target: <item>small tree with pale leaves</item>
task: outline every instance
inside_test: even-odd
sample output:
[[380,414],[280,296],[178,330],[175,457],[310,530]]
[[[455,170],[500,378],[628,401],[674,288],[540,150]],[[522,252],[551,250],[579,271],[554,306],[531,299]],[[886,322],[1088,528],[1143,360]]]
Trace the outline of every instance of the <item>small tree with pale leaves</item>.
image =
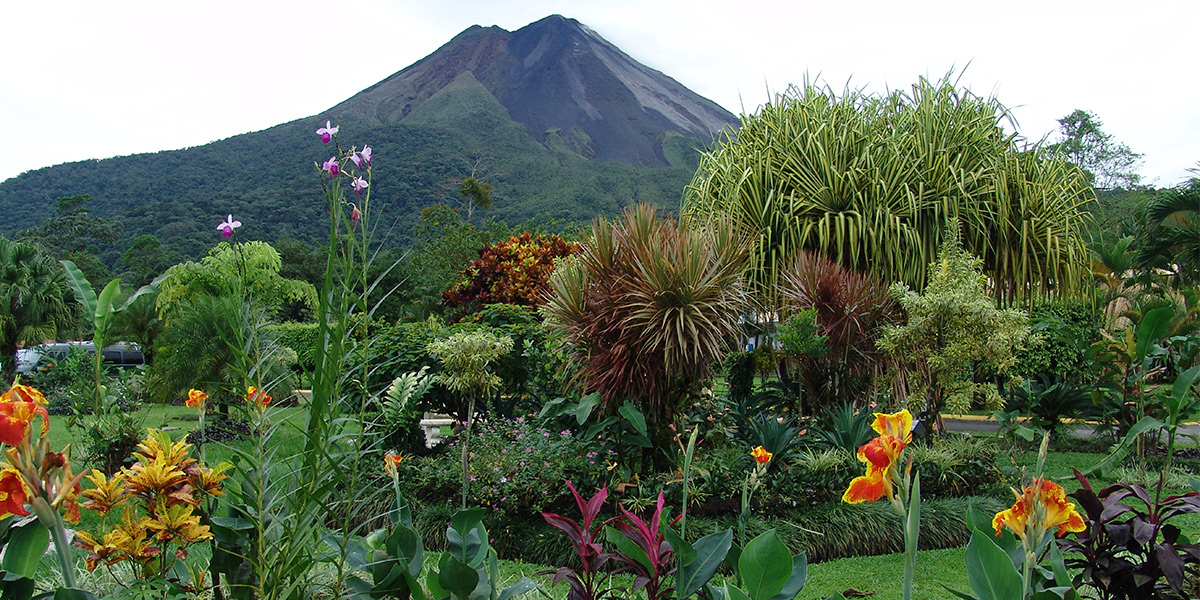
[[468,409],[463,419],[465,427],[461,447],[462,475],[462,509],[466,509],[468,486],[468,447],[476,400],[480,396],[495,392],[504,383],[500,377],[487,369],[489,364],[512,350],[514,341],[509,336],[500,336],[488,331],[475,331],[455,334],[446,339],[430,342],[428,352],[440,361],[444,369],[436,378],[451,391],[466,397]]
[[918,294],[903,283],[892,284],[890,292],[908,316],[905,325],[885,327],[878,342],[880,349],[905,363],[908,388],[899,390],[907,397],[907,404],[925,422],[939,422],[941,410],[966,411],[977,397],[982,397],[989,408],[1000,409],[1002,399],[994,382],[979,383],[971,378],[975,365],[986,364],[1004,374],[1016,361],[1015,353],[1023,346],[1030,332],[1028,315],[1017,309],[999,309],[994,298],[988,292],[988,279],[982,272],[983,261],[963,249],[959,237],[957,220],[951,220],[938,258],[929,266],[930,280],[923,292]]

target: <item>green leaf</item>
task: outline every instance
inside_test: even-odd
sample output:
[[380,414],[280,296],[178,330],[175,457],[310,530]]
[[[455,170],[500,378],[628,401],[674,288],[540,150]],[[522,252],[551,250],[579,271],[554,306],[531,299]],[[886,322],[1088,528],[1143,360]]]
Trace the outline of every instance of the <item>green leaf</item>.
[[8,543],[5,548],[3,560],[0,564],[0,568],[7,572],[31,579],[35,578],[39,562],[49,546],[50,540],[50,531],[37,519],[32,519],[22,526],[12,528]]
[[1084,475],[1089,475],[1095,472],[1101,473],[1119,463],[1127,454],[1130,446],[1138,437],[1144,433],[1161,429],[1166,425],[1154,417],[1143,417],[1132,427],[1111,454],[1097,464],[1083,472]]
[[739,559],[738,571],[746,585],[746,590],[751,600],[769,600],[781,592],[792,573],[792,557],[773,529],[760,535],[748,542]]
[[538,587],[537,583],[527,577],[522,577],[517,581],[503,589],[498,596],[496,600],[509,600],[516,596],[522,595]]
[[1174,309],[1170,307],[1161,307],[1149,311],[1145,314],[1138,328],[1135,351],[1139,363],[1146,356],[1150,349],[1151,344],[1163,337],[1167,332],[1171,320],[1174,316]]
[[451,524],[447,531],[447,541],[449,550],[457,559],[474,568],[481,564],[487,553],[488,547],[486,530],[481,522],[485,511],[482,507],[457,511],[451,518]]
[[17,577],[14,575],[9,575],[1,579],[2,587],[0,590],[0,600],[30,600],[33,596],[33,594],[36,589],[36,585],[33,579],[25,577]]
[[618,408],[618,412],[628,421],[641,436],[646,437],[648,436],[647,424],[644,415],[632,404],[627,401]]
[[146,294],[155,292],[161,283],[173,275],[170,273],[163,273],[147,284],[141,287],[125,300],[121,305],[115,309],[116,313],[124,310],[134,303],[138,298]]
[[[677,582],[676,586],[679,598],[688,598],[709,582],[727,555],[732,544],[733,533],[731,528],[701,537],[692,547],[691,558],[686,565],[681,559],[677,574]],[[680,551],[676,550],[677,556]]]
[[648,556],[642,548],[619,531],[611,527],[605,527],[605,535],[608,542],[616,547],[618,551],[637,562],[645,568],[647,572],[654,572],[654,566],[652,565]]
[[96,351],[99,353],[107,335],[107,329],[109,320],[114,311],[114,304],[120,293],[120,279],[113,279],[106,285],[98,296],[93,319],[94,330],[93,334],[96,339],[97,345]]
[[579,403],[576,407],[575,412],[577,423],[581,426],[588,420],[595,408],[599,405],[601,398],[599,393],[593,392],[582,397]]
[[724,589],[724,594],[725,600],[752,600],[744,591],[739,588],[727,585]]
[[85,314],[91,316],[96,313],[97,299],[95,291],[91,284],[84,275],[76,266],[72,261],[65,260],[60,261],[63,266],[66,273],[66,279],[73,292],[78,303],[83,307]]
[[772,600],[794,600],[802,590],[806,583],[807,575],[807,560],[805,551],[793,556],[792,573],[780,593],[775,596]]
[[1022,596],[1022,586],[1021,577],[1007,554],[985,535],[975,530],[966,549],[965,560],[968,579],[973,590],[980,600],[1019,600]]
[[442,589],[448,591],[460,600],[467,600],[480,581],[480,577],[476,570],[465,563],[447,553],[442,555],[439,565],[439,571],[437,577],[437,582]]
[[692,563],[696,557],[696,551],[694,547],[684,539],[666,523],[665,517],[660,526],[663,535],[668,544],[672,549],[678,565],[682,568]]

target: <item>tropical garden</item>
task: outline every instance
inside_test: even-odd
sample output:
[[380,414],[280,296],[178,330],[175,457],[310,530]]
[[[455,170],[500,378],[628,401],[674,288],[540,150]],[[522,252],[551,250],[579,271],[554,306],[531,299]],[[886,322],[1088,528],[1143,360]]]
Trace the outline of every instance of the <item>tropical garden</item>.
[[[386,217],[371,201],[375,156],[370,146],[347,145],[333,122],[314,132],[313,186],[322,189],[329,234],[321,244],[254,239],[268,224],[214,216],[210,251],[193,261],[166,254],[150,239],[134,239],[115,278],[87,252],[88,237],[110,235],[82,197],[64,198],[52,219],[15,240],[0,239],[0,366],[9,390],[0,397],[0,600],[118,598],[507,600],[525,595],[576,600],[792,600],[796,598],[1192,598],[1200,592],[1200,453],[1194,437],[1200,370],[1200,178],[1161,190],[1139,185],[1128,150],[1104,135],[1093,115],[1080,111],[1064,118],[1061,141],[1031,144],[1004,126],[1005,107],[945,82],[924,81],[881,96],[809,85],[783,92],[704,152],[676,215],[644,203],[576,228],[548,221],[510,225],[483,218],[493,189],[472,176],[458,188],[460,204],[427,206],[414,232],[419,244],[403,254],[387,244]],[[94,343],[17,372],[17,348],[69,337]],[[101,350],[117,340],[138,342],[146,365],[114,370]],[[983,431],[961,431],[964,420],[989,424]]]

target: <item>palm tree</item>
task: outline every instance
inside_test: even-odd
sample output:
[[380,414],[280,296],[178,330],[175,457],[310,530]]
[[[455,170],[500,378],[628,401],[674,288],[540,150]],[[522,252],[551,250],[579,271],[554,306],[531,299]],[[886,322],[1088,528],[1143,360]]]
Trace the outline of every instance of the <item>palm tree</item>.
[[1184,185],[1166,190],[1147,207],[1147,239],[1140,249],[1138,264],[1144,268],[1161,268],[1172,272],[1172,279],[1180,288],[1200,282],[1200,179],[1193,179]]
[[1019,151],[1016,134],[1006,132],[1001,122],[1008,112],[996,99],[986,99],[958,90],[948,78],[936,84],[924,79],[910,88],[879,97],[848,89],[840,94],[810,85],[790,89],[754,115],[743,116],[741,129],[727,132],[714,150],[702,156],[699,169],[685,193],[683,212],[708,221],[726,221],[751,239],[750,280],[756,295],[769,307],[779,306],[780,272],[799,249],[814,250],[847,267],[920,288],[924,285],[948,220],[957,217],[962,224],[962,238],[968,250],[984,259],[986,272],[996,282],[993,293],[1007,302],[1074,289],[1087,271],[1081,207],[1095,196],[1079,168],[1037,151]]
[[14,370],[16,349],[21,343],[34,344],[57,337],[59,329],[70,325],[75,319],[74,305],[61,267],[34,243],[13,241],[0,237],[0,373],[9,378]]

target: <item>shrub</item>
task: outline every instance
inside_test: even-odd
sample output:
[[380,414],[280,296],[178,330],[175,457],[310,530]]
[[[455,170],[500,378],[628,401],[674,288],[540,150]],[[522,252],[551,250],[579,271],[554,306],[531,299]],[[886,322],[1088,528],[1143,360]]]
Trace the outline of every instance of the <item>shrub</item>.
[[579,243],[569,242],[556,235],[542,236],[526,232],[497,243],[485,245],[479,252],[479,257],[460,273],[464,277],[442,295],[444,302],[451,307],[464,307],[470,312],[483,305],[497,303],[527,306],[541,305],[547,292],[547,283],[557,261],[579,250]]
[[747,398],[753,393],[755,373],[755,358],[753,352],[739,351],[727,353],[724,363],[726,371],[726,380],[729,387],[729,399],[736,401]]
[[268,330],[275,332],[278,343],[292,350],[297,357],[296,366],[306,372],[311,372],[315,367],[315,354],[319,343],[317,323],[310,323],[289,322],[267,326]]
[[[534,518],[544,511],[561,506],[571,498],[561,482],[567,480],[580,482],[580,488],[606,484],[605,460],[608,454],[593,446],[579,441],[569,430],[552,431],[538,426],[532,419],[518,417],[480,422],[472,434],[469,468],[470,489],[469,505],[488,507],[498,525],[506,518]],[[462,465],[445,454],[418,458],[405,462],[404,477],[415,498],[423,502],[432,504],[453,502],[461,479]],[[462,439],[454,438],[444,445],[449,453],[458,450]]]

